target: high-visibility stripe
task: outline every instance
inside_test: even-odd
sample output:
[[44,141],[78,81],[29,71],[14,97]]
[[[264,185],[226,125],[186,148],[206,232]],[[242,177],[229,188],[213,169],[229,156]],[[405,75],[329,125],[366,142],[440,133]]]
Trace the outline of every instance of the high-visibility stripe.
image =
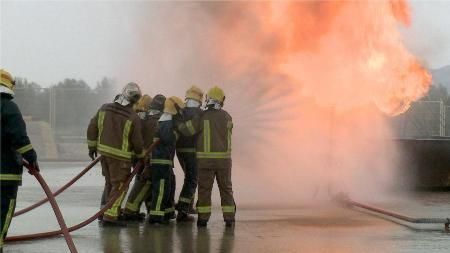
[[98,143],[100,143],[101,138],[103,131],[104,121],[105,117],[105,113],[104,111],[100,111],[98,117],[98,131],[99,129],[98,136]]
[[232,121],[228,121],[227,124],[227,137],[228,143],[227,148],[227,152],[231,153],[231,138],[233,125]]
[[174,131],[173,132],[174,136],[175,134],[175,139],[178,140],[179,139],[179,135],[178,132]]
[[182,153],[195,153],[196,151],[196,149],[194,148],[180,148],[176,149],[177,152]]
[[104,145],[100,143],[98,143],[98,145],[97,149],[101,152],[102,152],[116,156],[124,158],[131,159],[132,152],[125,152],[119,149],[118,149]]
[[158,211],[152,210],[148,213],[151,215],[160,216],[164,216],[165,214],[165,212],[163,211]]
[[132,123],[130,120],[127,120],[124,127],[122,141],[122,151],[123,151],[127,152],[129,148],[129,136]]
[[129,210],[134,212],[139,211],[140,207],[140,205],[144,199],[145,196],[149,189],[150,189],[151,183],[150,181],[147,181],[143,187],[134,200],[127,202],[125,207]]
[[3,181],[21,181],[22,179],[22,174],[0,174],[0,180]]
[[97,145],[97,141],[95,140],[87,140],[88,147],[96,147]]
[[144,151],[139,154],[136,154],[136,157],[139,158],[144,158],[145,156],[145,152]]
[[196,132],[192,122],[192,120],[190,120],[186,122],[186,126],[188,130],[191,135],[194,135],[195,133]]
[[175,212],[175,208],[173,207],[169,208],[166,208],[165,210],[165,214],[173,212]]
[[[162,212],[162,215],[164,215],[164,211],[161,210],[161,205],[164,194],[164,192],[165,180],[161,178],[159,188],[159,192],[156,204],[155,210],[150,211],[153,212]],[[156,214],[154,215],[160,215],[160,213]]]
[[180,197],[179,200],[179,202],[187,203],[190,204],[192,200],[191,199],[191,198]]
[[15,199],[11,199],[9,203],[8,210],[5,220],[5,223],[3,224],[3,228],[0,235],[0,246],[3,246],[3,238],[6,233],[7,232],[11,222],[12,218],[13,211],[15,206]]
[[[107,210],[104,214],[114,218],[116,218],[119,216],[121,203],[122,203],[125,197],[126,193],[126,191],[123,191],[119,198],[114,202],[111,208]],[[122,184],[120,184],[119,190],[121,190],[122,186]]]
[[18,149],[17,148],[17,152],[20,152],[18,153],[23,154],[33,149],[33,148],[32,144],[27,144],[29,145],[26,145]]
[[197,152],[197,158],[204,159],[226,159],[231,158],[231,153],[227,152]]
[[200,213],[211,213],[211,206],[198,206],[197,208],[197,212]]
[[209,152],[210,150],[210,124],[209,120],[204,120],[203,136],[204,140],[204,152]]
[[168,165],[173,166],[173,162],[172,160],[160,159],[151,159],[150,162],[151,164],[155,164]]
[[235,213],[236,209],[237,208],[233,205],[234,206],[222,206],[222,211],[225,213]]

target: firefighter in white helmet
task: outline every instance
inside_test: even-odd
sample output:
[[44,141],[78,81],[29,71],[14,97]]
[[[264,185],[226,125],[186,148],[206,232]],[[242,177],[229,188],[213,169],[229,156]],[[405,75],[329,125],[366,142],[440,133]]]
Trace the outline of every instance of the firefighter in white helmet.
[[[98,151],[103,157],[101,161],[102,169],[102,173],[105,178],[105,198],[108,202],[118,191],[122,190],[123,182],[130,174],[131,166],[137,164],[138,160],[144,158],[143,139],[141,129],[141,120],[133,109],[133,105],[138,102],[141,96],[141,91],[139,87],[136,83],[128,83],[123,89],[122,93],[115,97],[114,103],[109,103],[102,106],[91,120],[87,130],[87,139],[89,150],[89,156],[94,160]],[[121,204],[126,194],[126,189],[108,210],[103,214],[103,225],[119,225],[118,220],[120,213]]]

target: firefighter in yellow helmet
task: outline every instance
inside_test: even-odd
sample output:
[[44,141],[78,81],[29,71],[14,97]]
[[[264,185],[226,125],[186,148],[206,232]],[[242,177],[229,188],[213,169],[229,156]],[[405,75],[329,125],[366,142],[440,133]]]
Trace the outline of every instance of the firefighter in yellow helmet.
[[208,91],[206,99],[206,109],[199,118],[194,118],[183,123],[177,125],[178,130],[184,135],[191,136],[198,134],[196,142],[196,149],[198,172],[198,200],[197,205],[198,217],[197,226],[206,226],[211,214],[211,194],[214,181],[216,179],[219,187],[223,216],[225,222],[227,226],[233,226],[235,221],[235,216],[236,208],[233,195],[231,176],[232,159],[231,158],[231,138],[233,125],[231,116],[226,111],[222,109],[224,103],[225,97],[223,90],[216,86]]
[[0,205],[1,209],[0,232],[0,252],[3,248],[3,241],[6,236],[14,211],[16,204],[17,191],[22,182],[22,175],[23,169],[22,162],[22,158],[26,160],[37,170],[39,170],[36,153],[31,144],[26,130],[26,126],[21,113],[17,105],[13,102],[15,81],[11,74],[2,68],[0,71],[1,118],[1,151],[0,184],[1,190],[0,195],[1,201]]
[[[133,186],[128,197],[123,214],[123,219],[127,220],[142,221],[146,216],[140,213],[141,204],[145,201],[149,201],[151,196],[151,171],[149,158],[146,158],[145,167],[142,173],[137,175]],[[158,93],[153,100],[148,99],[146,94],[143,96],[139,102],[137,108],[139,117],[141,118],[143,127],[142,132],[144,140],[144,146],[147,148],[152,142],[157,129],[159,119],[163,111],[166,98],[162,95]]]
[[171,202],[171,192],[173,180],[173,161],[176,147],[177,133],[174,124],[173,118],[177,115],[180,108],[184,108],[185,105],[181,99],[177,97],[171,97],[165,100],[164,112],[161,116],[158,123],[158,129],[155,138],[161,142],[154,150],[150,161],[152,173],[152,196],[149,215],[149,222],[152,223],[168,224],[171,215],[174,211],[173,205]]
[[[102,173],[105,178],[105,195],[107,202],[120,190],[124,181],[130,174],[130,170],[131,166],[137,163],[139,159],[143,159],[144,155],[143,150],[143,139],[141,129],[141,122],[137,114],[133,109],[133,105],[138,102],[141,96],[141,92],[139,86],[135,83],[128,83],[123,89],[122,93],[114,98],[114,103],[103,104],[96,114],[91,120],[87,130],[87,139],[89,150],[89,156],[94,160],[98,151],[103,157],[101,161],[102,169]],[[111,208],[106,211],[103,216],[103,225],[117,225],[120,212],[120,208],[126,193],[125,189],[122,195],[115,201]]]
[[[177,207],[178,212],[177,221],[191,221],[193,220],[189,215],[190,210],[192,205],[197,186],[197,179],[198,175],[196,155],[196,135],[192,136],[180,136],[177,142],[177,156],[185,176],[183,186],[178,200]],[[186,107],[181,110],[181,113],[184,121],[199,117],[202,112],[201,108],[203,97],[203,91],[196,86],[191,86],[186,92],[185,99]]]

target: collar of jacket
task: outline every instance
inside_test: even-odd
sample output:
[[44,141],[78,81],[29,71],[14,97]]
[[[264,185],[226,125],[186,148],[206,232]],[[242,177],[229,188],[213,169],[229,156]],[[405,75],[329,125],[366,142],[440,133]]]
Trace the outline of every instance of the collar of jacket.
[[9,95],[13,97],[14,97],[15,94],[14,91],[2,85],[0,85],[0,93],[8,94]]
[[164,112],[161,116],[159,120],[160,121],[168,121],[172,120],[172,115],[168,113]]
[[193,108],[199,108],[201,105],[201,103],[195,100],[191,99],[187,99],[186,102],[186,107]]

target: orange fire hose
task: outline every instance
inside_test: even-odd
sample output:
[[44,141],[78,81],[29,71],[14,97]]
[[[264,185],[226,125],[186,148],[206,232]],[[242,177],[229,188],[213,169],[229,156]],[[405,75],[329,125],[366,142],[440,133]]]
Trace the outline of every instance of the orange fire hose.
[[57,203],[50,190],[50,189],[43,178],[40,174],[38,170],[31,166],[28,162],[24,160],[23,162],[25,167],[29,170],[32,175],[35,176],[38,181],[42,187],[47,196],[49,200],[56,217],[61,229],[61,233],[63,234],[67,244],[71,253],[76,253],[78,252],[75,246],[72,238],[69,232],[61,212]]
[[[70,181],[51,195],[54,197],[56,197],[61,193],[71,186],[83,176],[99,162],[101,158],[101,155],[94,160],[82,171],[75,177]],[[21,215],[30,211],[48,202],[49,198],[47,197],[34,204],[23,209],[15,212],[13,216],[14,217]]]
[[[129,177],[125,181],[120,189],[104,207],[92,216],[86,220],[78,224],[68,228],[68,231],[71,232],[82,228],[86,226],[95,220],[102,215],[105,211],[109,209],[113,204],[120,196],[130,183],[135,175],[142,169],[143,163],[139,163],[132,171]],[[15,236],[8,237],[4,240],[7,242],[22,241],[29,240],[33,240],[46,238],[58,236],[64,233],[63,229],[46,232],[32,234]],[[148,148],[145,153],[147,156],[159,143],[159,139],[151,144]],[[53,195],[51,193],[49,198],[52,199]]]

